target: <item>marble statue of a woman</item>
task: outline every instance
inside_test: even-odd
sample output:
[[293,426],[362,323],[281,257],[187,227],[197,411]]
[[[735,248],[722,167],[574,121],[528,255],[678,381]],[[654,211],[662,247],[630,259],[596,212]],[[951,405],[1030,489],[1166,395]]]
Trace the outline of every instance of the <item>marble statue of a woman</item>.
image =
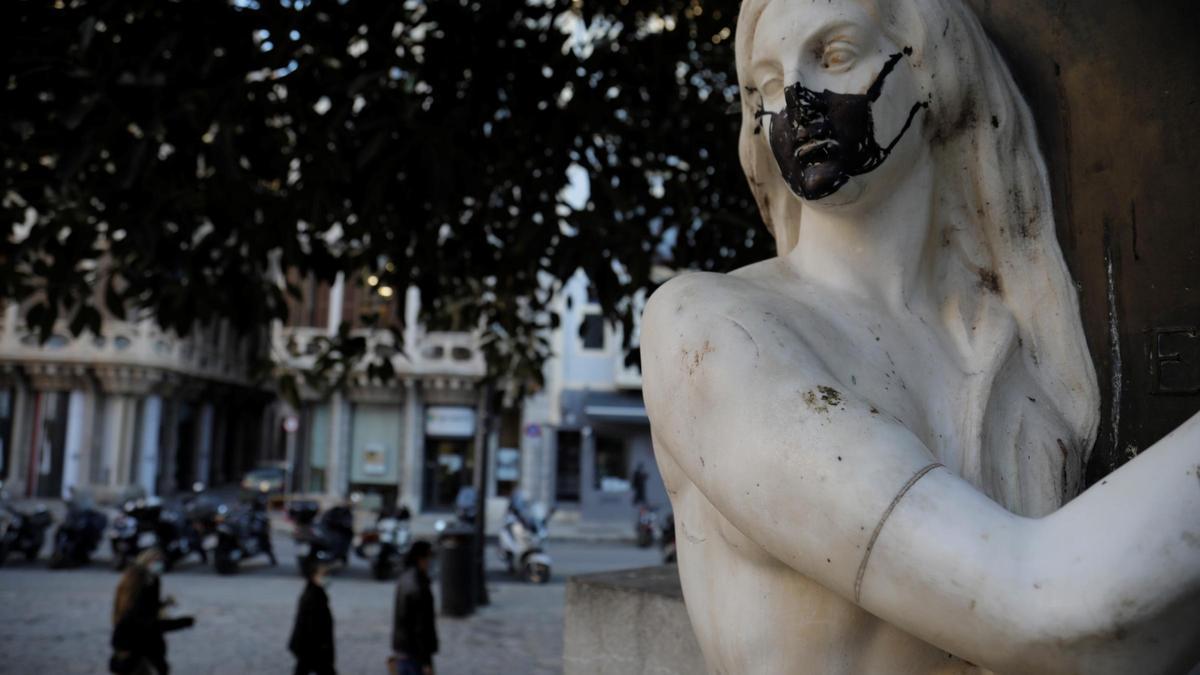
[[1045,167],[1038,151],[1031,114],[977,20],[961,0],[745,0],[737,26],[737,70],[743,90],[742,160],[763,217],[776,238],[780,256],[729,275],[688,274],[665,285],[649,301],[642,326],[644,389],[660,466],[675,511],[680,569],[688,611],[710,670],[721,673],[1183,673],[1200,660],[1200,415],[1082,494],[1083,463],[1095,439],[1099,405],[1095,375],[1081,327],[1075,290],[1057,243]]

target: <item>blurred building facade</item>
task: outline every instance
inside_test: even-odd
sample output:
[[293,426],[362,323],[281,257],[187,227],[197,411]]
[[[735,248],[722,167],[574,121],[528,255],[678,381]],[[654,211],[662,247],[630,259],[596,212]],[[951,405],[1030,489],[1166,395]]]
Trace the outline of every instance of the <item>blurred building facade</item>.
[[[269,410],[271,433],[264,459],[290,466],[294,491],[340,499],[354,492],[374,496],[374,504],[402,503],[415,513],[450,510],[459,489],[472,483],[476,460],[485,437],[481,423],[482,382],[487,369],[477,336],[470,333],[426,331],[417,321],[420,297],[411,289],[399,303],[401,291],[382,285],[377,278],[364,273],[360,278],[339,277],[335,283],[302,282],[302,297],[291,304],[289,324],[274,327],[271,352],[279,367],[298,373],[310,368],[322,349],[322,342],[347,322],[353,335],[364,337],[372,354],[382,345],[396,376],[388,381],[372,380],[364,367],[349,375],[346,386],[331,392],[300,386],[299,409],[280,399]],[[402,335],[376,326],[405,325]]]
[[56,331],[42,344],[22,321],[20,307],[10,302],[0,315],[0,476],[13,496],[56,498],[68,496],[72,487],[87,487],[100,497],[114,497],[135,488],[149,495],[168,494],[189,488],[194,482],[219,483],[235,480],[252,463],[266,433],[263,414],[272,396],[251,384],[251,367],[262,346],[252,339],[238,338],[222,325],[199,329],[186,339],[159,330],[153,321],[130,322],[105,319],[101,336],[69,337],[66,330]]
[[550,339],[555,356],[545,365],[545,389],[523,401],[520,417],[520,436],[515,447],[497,449],[497,472],[504,476],[507,457],[520,466],[520,486],[532,499],[557,504],[560,511],[576,511],[582,520],[609,520],[631,518],[634,495],[634,475],[639,469],[646,474],[646,502],[667,508],[668,499],[654,457],[649,424],[643,400],[641,373],[637,365],[627,366],[621,330],[605,323],[586,276],[579,272],[567,282],[554,302],[562,320]]
[[[289,322],[273,326],[268,340],[237,339],[226,327],[201,328],[185,339],[159,330],[152,320],[132,323],[106,319],[101,337],[58,332],[42,345],[24,325],[18,306],[7,305],[0,318],[0,477],[13,495],[47,498],[67,497],[71,487],[85,486],[101,497],[114,498],[133,489],[156,496],[188,490],[195,481],[215,486],[237,483],[248,470],[264,466],[286,467],[290,491],[340,500],[353,492],[375,496],[375,504],[402,503],[415,513],[451,510],[459,488],[472,484],[476,459],[486,447],[488,496],[498,501],[518,490],[584,519],[623,519],[631,516],[634,472],[645,471],[647,502],[665,506],[668,500],[655,464],[638,368],[626,366],[620,331],[605,324],[583,274],[573,276],[553,301],[562,321],[549,337],[555,355],[545,364],[545,387],[508,410],[495,410],[486,425],[483,383],[487,368],[477,334],[429,331],[417,323],[420,298],[412,289],[402,295],[367,274],[329,284],[303,280],[301,298],[290,300]],[[396,376],[386,381],[372,380],[364,367],[351,374],[339,390],[298,387],[298,406],[279,397],[267,369],[298,374],[310,368],[343,322],[367,341],[369,352],[382,344]],[[405,325],[399,334],[376,326]]]

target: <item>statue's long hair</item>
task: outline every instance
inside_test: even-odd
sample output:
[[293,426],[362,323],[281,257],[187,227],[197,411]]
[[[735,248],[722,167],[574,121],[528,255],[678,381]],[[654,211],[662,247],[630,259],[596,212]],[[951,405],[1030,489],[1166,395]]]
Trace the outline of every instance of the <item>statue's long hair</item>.
[[[955,411],[967,436],[944,462],[1005,506],[1020,513],[1038,514],[1052,510],[1081,490],[1083,468],[1096,436],[1099,411],[1098,385],[1082,328],[1076,292],[1057,241],[1046,168],[1038,148],[1033,118],[1010,73],[971,10],[960,0],[860,0],[897,47],[912,47],[909,63],[930,105],[923,124],[935,169],[934,211],[929,236],[938,238],[932,274],[948,334],[960,336],[955,346],[969,373],[984,373],[980,394]],[[771,0],[744,0],[739,18],[736,42],[738,76],[742,89],[741,161],[765,223],[774,235],[781,256],[797,244],[804,204],[787,191],[755,114],[759,104],[748,69],[758,20]],[[1037,410],[1012,413],[1012,409],[1014,348],[1029,374],[1021,387],[1038,389]],[[1049,417],[1070,438],[1045,438],[1037,458],[1019,448],[1018,435],[1037,433],[1032,419]]]

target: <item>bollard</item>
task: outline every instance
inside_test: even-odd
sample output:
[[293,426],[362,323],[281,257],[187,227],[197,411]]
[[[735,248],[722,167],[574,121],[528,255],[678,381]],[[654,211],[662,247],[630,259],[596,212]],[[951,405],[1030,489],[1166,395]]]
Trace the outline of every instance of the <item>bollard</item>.
[[474,533],[470,528],[456,527],[444,531],[439,539],[440,549],[439,561],[441,590],[442,616],[459,617],[470,615],[474,611],[473,584],[473,549]]

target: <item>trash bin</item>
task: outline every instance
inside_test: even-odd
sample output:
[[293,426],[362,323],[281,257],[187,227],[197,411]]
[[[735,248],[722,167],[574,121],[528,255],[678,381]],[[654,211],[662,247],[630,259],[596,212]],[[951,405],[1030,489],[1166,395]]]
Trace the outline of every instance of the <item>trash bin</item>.
[[443,531],[439,540],[440,550],[441,616],[457,617],[466,616],[472,613],[474,608],[473,578],[474,532],[471,528],[455,527]]

